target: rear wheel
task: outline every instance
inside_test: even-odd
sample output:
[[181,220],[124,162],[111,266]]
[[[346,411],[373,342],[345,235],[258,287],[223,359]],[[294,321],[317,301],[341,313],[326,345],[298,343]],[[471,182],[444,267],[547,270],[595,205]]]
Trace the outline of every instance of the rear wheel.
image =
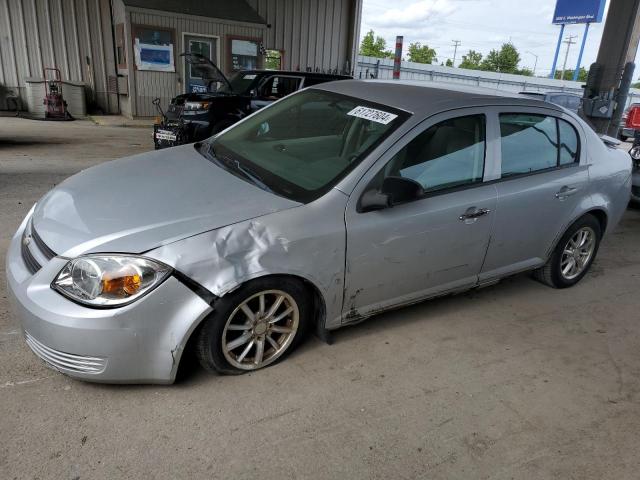
[[263,368],[276,362],[283,358],[300,343],[306,332],[311,314],[307,291],[302,283],[291,278],[272,277],[253,281],[219,300],[216,305],[216,311],[206,322],[199,334],[196,350],[201,365],[207,369],[227,374],[238,374]]
[[592,215],[588,214],[571,225],[558,243],[553,253],[545,266],[535,271],[533,276],[539,281],[555,288],[566,288],[574,285],[582,279],[591,266],[597,254],[602,233],[598,220]]

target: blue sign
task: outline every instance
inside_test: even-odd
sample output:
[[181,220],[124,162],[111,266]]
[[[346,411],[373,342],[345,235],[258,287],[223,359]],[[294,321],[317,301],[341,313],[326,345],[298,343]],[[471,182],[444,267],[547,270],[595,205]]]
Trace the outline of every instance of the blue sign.
[[171,55],[169,50],[164,50],[145,48],[143,45],[140,49],[140,57],[142,62],[153,64],[164,65],[170,65],[171,61]]
[[598,23],[602,21],[606,0],[557,0],[556,7],[553,18],[552,24],[568,24],[591,23]]

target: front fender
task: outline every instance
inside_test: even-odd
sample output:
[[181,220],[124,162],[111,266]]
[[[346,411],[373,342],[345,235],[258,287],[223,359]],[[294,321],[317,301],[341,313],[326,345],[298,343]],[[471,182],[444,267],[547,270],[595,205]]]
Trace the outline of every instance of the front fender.
[[336,189],[332,191],[310,204],[244,221],[166,245],[146,253],[150,257],[170,265],[217,296],[223,296],[250,280],[267,275],[289,275],[299,277],[311,283],[321,295],[326,311],[325,328],[339,327],[342,308],[345,256],[345,235],[344,212],[347,197]]

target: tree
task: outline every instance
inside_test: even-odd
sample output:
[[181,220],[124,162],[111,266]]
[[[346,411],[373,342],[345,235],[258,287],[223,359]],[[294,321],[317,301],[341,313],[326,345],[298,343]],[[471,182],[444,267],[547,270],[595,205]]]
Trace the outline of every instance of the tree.
[[363,38],[360,46],[359,55],[381,58],[394,58],[394,53],[386,49],[386,41],[381,36],[375,36],[374,31],[370,30]]
[[516,72],[518,75],[529,76],[533,76],[533,71],[530,69],[526,67],[522,67],[524,68],[520,69]]
[[453,67],[454,65],[453,66],[453,61],[451,59],[447,59],[445,65],[445,66],[449,67]]
[[462,56],[462,61],[459,66],[459,68],[473,69],[475,70],[479,69],[482,61],[482,54],[478,52],[473,50],[469,50],[467,54]]
[[434,61],[437,62],[436,51],[427,45],[422,45],[419,41],[414,43],[410,43],[408,50],[409,61],[412,62],[427,64],[432,64]]
[[[573,80],[574,70],[572,69],[568,69],[564,71],[560,70],[556,70],[554,78],[556,79]],[[577,81],[586,82],[588,74],[587,70],[583,67],[581,67],[578,76]]]
[[520,56],[514,45],[510,43],[506,43],[498,50],[493,49],[482,62],[480,66],[482,70],[506,73],[517,73]]

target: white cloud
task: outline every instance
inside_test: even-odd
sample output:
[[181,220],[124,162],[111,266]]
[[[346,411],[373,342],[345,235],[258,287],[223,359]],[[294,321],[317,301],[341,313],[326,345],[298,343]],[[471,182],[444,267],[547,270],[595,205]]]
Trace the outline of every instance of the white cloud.
[[409,4],[402,8],[391,8],[385,11],[382,15],[378,15],[368,21],[373,27],[392,28],[413,28],[422,22],[431,21],[437,21],[438,17],[448,15],[455,11],[456,9],[451,0],[425,0]]
[[[453,57],[452,39],[459,40],[463,43],[457,50],[457,61],[471,49],[478,51],[485,55],[492,49],[500,48],[502,43],[510,41],[518,48],[521,56],[521,66],[533,67],[535,60],[534,54],[538,56],[537,73],[542,76],[550,71],[560,27],[550,24],[557,0],[420,0],[364,0],[361,35],[373,28],[376,35],[382,36],[390,47],[394,44],[396,35],[404,35],[405,51],[409,43],[419,41],[436,49],[440,62]],[[587,69],[596,58],[604,23],[591,25],[582,63]],[[575,68],[584,29],[584,25],[566,26],[565,35],[577,35],[576,43],[571,48],[566,68]],[[559,67],[564,59],[566,45],[562,44]]]

